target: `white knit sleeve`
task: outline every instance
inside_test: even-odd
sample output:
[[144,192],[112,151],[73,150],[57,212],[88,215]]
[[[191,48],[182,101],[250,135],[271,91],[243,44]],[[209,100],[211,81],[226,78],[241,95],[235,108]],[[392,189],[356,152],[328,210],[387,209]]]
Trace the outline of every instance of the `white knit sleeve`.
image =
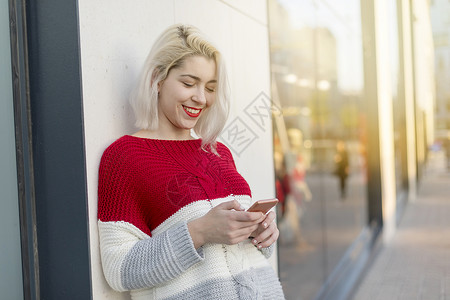
[[172,228],[160,234],[151,237],[141,231],[132,224],[124,222],[106,222],[98,221],[99,229],[101,258],[103,270],[106,280],[113,289],[117,291],[123,291],[136,289],[149,288],[177,277],[193,265],[203,260],[203,253],[201,249],[197,251],[194,246],[185,222],[179,223]]
[[273,244],[268,247],[260,249],[260,250],[265,257],[268,258],[272,255],[274,250],[275,244],[275,243]]

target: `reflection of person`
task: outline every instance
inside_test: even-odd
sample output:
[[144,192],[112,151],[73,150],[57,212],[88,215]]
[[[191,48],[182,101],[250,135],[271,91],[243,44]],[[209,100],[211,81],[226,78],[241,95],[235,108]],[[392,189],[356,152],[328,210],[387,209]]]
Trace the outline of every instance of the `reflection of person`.
[[310,190],[305,180],[306,174],[306,169],[305,162],[301,154],[298,154],[292,174],[293,184],[294,182],[295,189],[297,196],[296,198],[301,199],[301,195],[298,195],[299,192],[302,192],[304,196],[306,201],[311,201],[312,197],[311,191]]
[[[138,125],[142,130],[118,139],[105,150],[100,163],[98,197],[98,220],[102,266],[107,282],[116,291],[131,291],[132,298],[151,299],[285,299],[277,276],[266,258],[270,255],[279,233],[274,219],[276,213],[245,212],[243,206],[249,207],[252,201],[250,187],[237,171],[230,150],[215,140],[225,123],[229,101],[223,60],[220,53],[193,26],[178,25],[170,27],[158,38],[149,55],[132,101]],[[201,138],[195,140],[191,135],[191,128]]]
[[307,168],[305,160],[302,155],[303,147],[303,134],[299,129],[295,128],[289,128],[288,131],[289,140],[291,149],[290,157],[290,176],[292,180],[292,191],[295,198],[299,205],[303,204],[302,203],[303,195],[306,201],[311,201],[312,195],[309,187],[306,182],[306,172]]
[[282,215],[279,221],[280,237],[280,243],[287,244],[296,243],[299,250],[307,249],[308,245],[304,240],[301,233],[302,200],[304,194],[308,202],[312,198],[311,193],[305,181],[306,171],[306,167],[301,153],[303,140],[301,131],[295,128],[291,128],[287,131],[289,139],[289,151],[283,156],[280,152],[275,152],[276,174],[277,180],[276,185],[277,191],[277,195],[282,195],[283,202],[282,209]]
[[346,148],[345,142],[341,140],[337,142],[336,147],[337,152],[336,152],[334,160],[335,162],[335,173],[339,178],[339,183],[341,196],[343,199],[346,195],[346,181],[349,174],[349,161],[348,152]]
[[288,175],[286,171],[285,161],[282,154],[279,152],[274,152],[275,172],[275,180],[276,196],[279,201],[279,205],[278,206],[280,214],[281,212],[281,217],[283,217],[286,211],[286,201],[288,196],[290,192],[290,184]]
[[276,194],[280,204],[278,205],[279,217],[280,242],[284,244],[297,243],[301,243],[302,241],[300,223],[299,209],[296,202],[293,198],[291,191],[291,180],[286,170],[285,160],[281,152],[274,152],[275,170],[275,180]]

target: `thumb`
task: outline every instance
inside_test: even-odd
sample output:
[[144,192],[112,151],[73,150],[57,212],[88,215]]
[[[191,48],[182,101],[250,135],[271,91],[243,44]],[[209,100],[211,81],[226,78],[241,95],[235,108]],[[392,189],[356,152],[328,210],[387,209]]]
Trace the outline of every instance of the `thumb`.
[[224,202],[218,205],[217,207],[221,207],[220,208],[225,210],[229,210],[233,209],[237,211],[241,211],[245,210],[237,200],[232,200],[230,201]]

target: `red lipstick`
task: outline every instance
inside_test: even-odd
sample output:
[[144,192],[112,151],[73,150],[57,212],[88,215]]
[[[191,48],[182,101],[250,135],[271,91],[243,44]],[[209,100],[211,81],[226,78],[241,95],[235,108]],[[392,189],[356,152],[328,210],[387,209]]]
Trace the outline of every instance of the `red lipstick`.
[[183,108],[187,115],[188,115],[195,118],[199,116],[202,110],[202,109],[191,107],[186,106],[182,105]]

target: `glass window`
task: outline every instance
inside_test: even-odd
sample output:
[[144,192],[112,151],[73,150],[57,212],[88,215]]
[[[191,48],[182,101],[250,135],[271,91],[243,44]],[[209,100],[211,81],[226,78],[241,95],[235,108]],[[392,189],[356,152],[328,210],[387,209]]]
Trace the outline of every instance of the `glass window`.
[[274,131],[274,158],[276,170],[276,184],[277,196],[282,204],[277,207],[280,233],[279,246],[280,278],[288,299],[313,299],[348,248],[357,237],[367,222],[366,175],[366,121],[363,99],[363,72],[362,43],[359,0],[311,1],[271,0],[268,1],[272,80],[272,98],[276,109],[273,117]]

